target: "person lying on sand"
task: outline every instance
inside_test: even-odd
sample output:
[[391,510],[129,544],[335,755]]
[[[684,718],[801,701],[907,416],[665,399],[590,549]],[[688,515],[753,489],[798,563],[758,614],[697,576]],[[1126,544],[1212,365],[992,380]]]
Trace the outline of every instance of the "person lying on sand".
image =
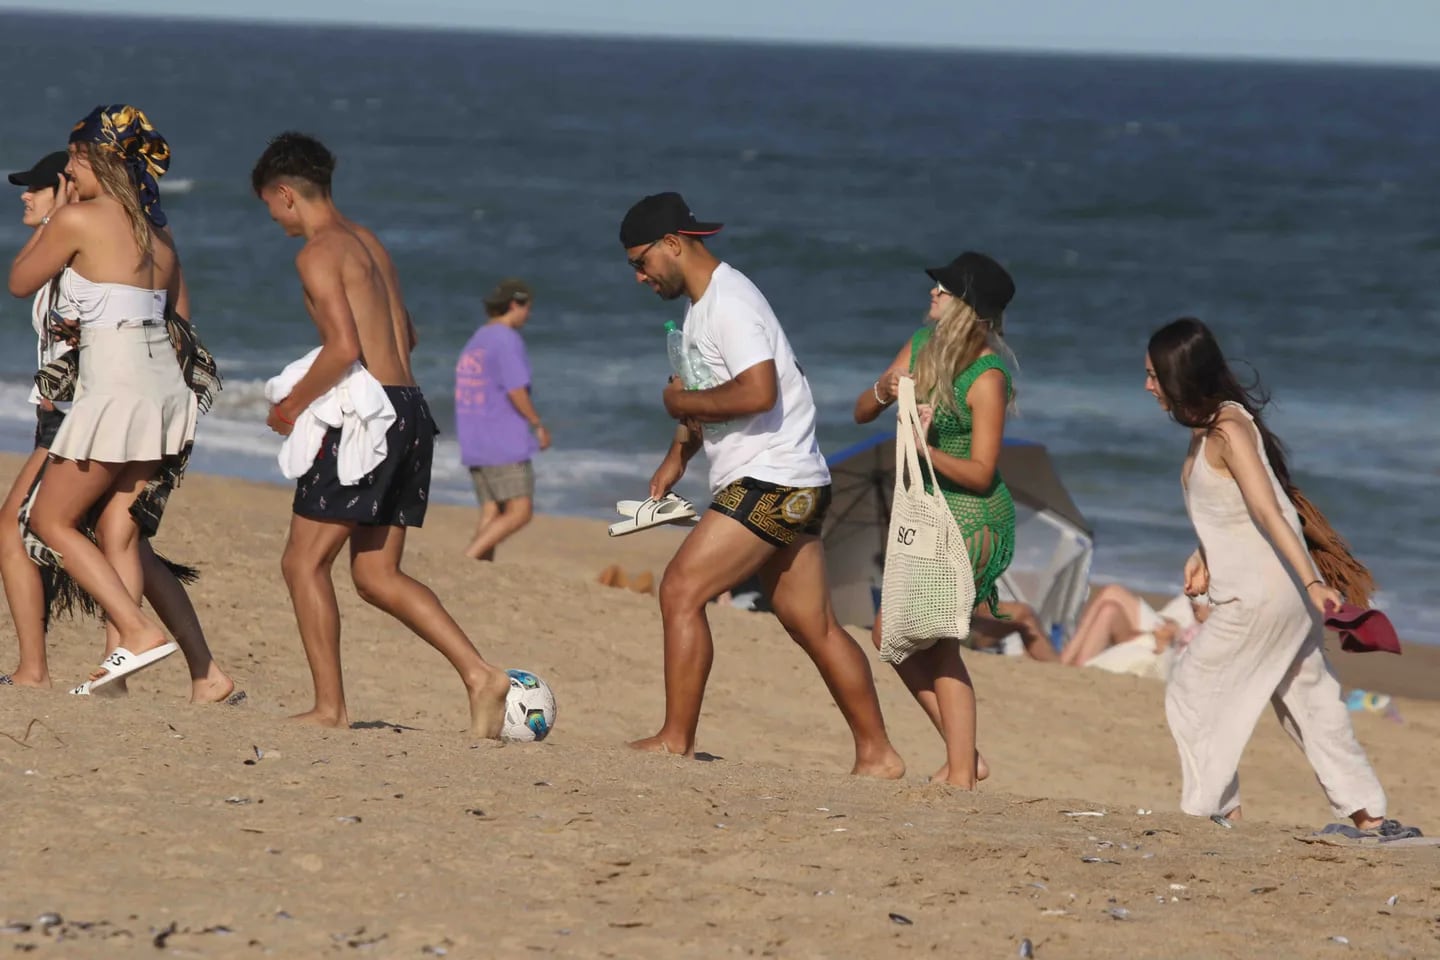
[[1135,658],[1128,653],[1133,650],[1153,659],[1186,643],[1196,627],[1208,618],[1209,606],[1200,599],[1177,595],[1158,612],[1138,594],[1118,584],[1108,584],[1096,591],[1083,612],[1074,634],[1061,652],[1061,663],[1073,666],[1095,666],[1115,672],[1138,673],[1168,679],[1168,668],[1162,673],[1130,667]]

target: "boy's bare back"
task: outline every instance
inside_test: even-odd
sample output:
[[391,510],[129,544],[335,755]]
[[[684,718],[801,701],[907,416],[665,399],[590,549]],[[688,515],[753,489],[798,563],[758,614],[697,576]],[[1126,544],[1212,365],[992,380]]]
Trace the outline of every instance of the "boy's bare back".
[[[341,216],[334,225],[315,234],[302,250],[297,260],[303,278],[313,270],[338,274],[359,340],[361,362],[382,385],[415,386],[410,363],[412,340],[410,321],[401,297],[398,273],[387,251],[370,230]],[[313,316],[314,306],[307,290],[306,299]]]

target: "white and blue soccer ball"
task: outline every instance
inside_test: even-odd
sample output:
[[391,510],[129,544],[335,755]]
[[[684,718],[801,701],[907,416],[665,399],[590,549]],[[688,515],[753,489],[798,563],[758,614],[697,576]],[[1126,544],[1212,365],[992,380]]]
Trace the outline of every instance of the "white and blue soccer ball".
[[521,670],[511,669],[506,671],[511,685],[507,695],[504,722],[501,735],[503,740],[514,742],[530,742],[543,740],[554,727],[557,715],[556,702],[552,691],[544,681],[532,673]]

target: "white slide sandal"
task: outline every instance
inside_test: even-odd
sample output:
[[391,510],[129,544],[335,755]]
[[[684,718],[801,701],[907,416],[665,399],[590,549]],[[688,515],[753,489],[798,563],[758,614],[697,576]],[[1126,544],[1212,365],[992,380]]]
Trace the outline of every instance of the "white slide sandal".
[[663,524],[675,523],[693,525],[699,521],[696,512],[690,501],[671,493],[659,499],[652,498],[642,501],[619,501],[616,506],[617,511],[628,518],[609,526],[609,536],[621,536]]
[[[126,692],[115,686],[105,686],[93,693],[96,698],[103,699],[113,699],[122,698]],[[92,693],[92,681],[87,680],[68,691],[68,695],[90,697]]]
[[136,654],[123,647],[118,647],[101,662],[100,667],[107,671],[103,677],[88,681],[89,689],[92,694],[116,680],[129,676],[179,651],[178,643],[171,641],[143,653]]
[[649,505],[679,504],[690,510],[693,515],[694,510],[693,505],[689,501],[672,492],[659,499],[651,498],[644,500],[621,500],[616,503],[616,511],[623,516],[632,518],[636,516],[642,507]]

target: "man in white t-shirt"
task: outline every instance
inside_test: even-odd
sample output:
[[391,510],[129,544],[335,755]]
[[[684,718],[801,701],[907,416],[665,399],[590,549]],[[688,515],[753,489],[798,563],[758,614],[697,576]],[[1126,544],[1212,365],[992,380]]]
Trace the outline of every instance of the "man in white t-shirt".
[[680,423],[666,457],[651,479],[650,496],[661,497],[676,484],[702,443],[709,461],[713,502],[668,565],[659,590],[664,631],[665,722],[657,735],[631,744],[638,749],[692,755],[703,696],[713,657],[713,644],[705,610],[707,602],[757,573],[780,622],[816,665],[851,728],[857,753],[853,773],[892,778],[903,776],[904,764],[888,740],[867,656],[834,617],[819,534],[830,499],[830,475],[815,438],[815,408],[807,380],[768,302],[745,276],[710,253],[702,239],[721,230],[721,224],[698,222],[679,193],[647,196],[632,207],[621,224],[620,239],[637,279],[666,300],[689,298],[684,327],[687,369],[703,381],[691,389],[674,377],[663,392],[666,411]]

